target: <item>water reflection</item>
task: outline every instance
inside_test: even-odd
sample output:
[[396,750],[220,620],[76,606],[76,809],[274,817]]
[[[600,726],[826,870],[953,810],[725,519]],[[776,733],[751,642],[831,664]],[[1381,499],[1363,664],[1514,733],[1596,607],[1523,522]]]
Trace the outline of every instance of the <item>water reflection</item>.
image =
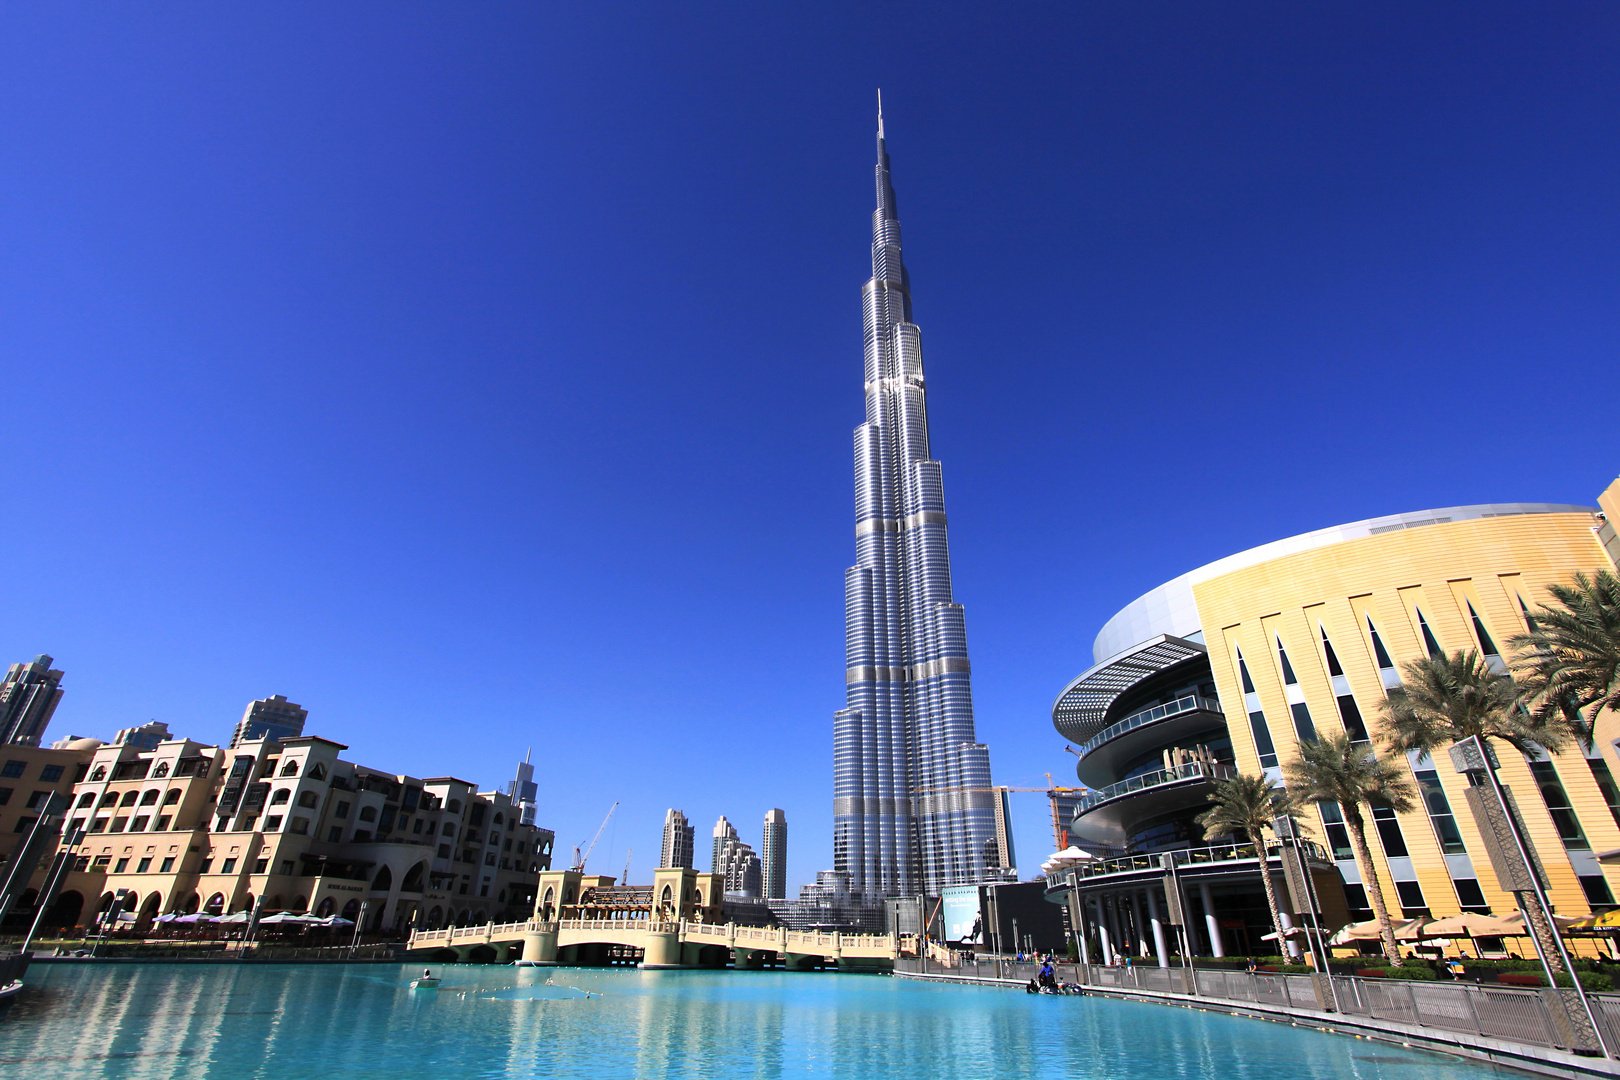
[[267,1080],[310,1076],[458,1074],[481,1077],[645,1077],[651,1080],[836,1078],[1077,1076],[1092,1080],[1193,1077],[1226,1080],[1439,1080],[1475,1080],[1495,1070],[1435,1055],[1263,1022],[1148,1004],[931,985],[873,976],[447,966],[437,991],[412,991],[407,985],[420,966],[136,965],[41,966],[30,973],[30,989],[0,1020],[0,1074],[34,1080],[258,1077]]

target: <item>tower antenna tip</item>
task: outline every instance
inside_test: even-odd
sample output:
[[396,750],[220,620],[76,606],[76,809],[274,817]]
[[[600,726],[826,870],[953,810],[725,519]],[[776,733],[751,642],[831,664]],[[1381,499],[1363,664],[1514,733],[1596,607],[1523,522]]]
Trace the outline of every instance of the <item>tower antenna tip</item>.
[[884,130],[882,108],[882,103],[881,88],[877,89],[878,113],[878,133],[880,138],[883,137]]

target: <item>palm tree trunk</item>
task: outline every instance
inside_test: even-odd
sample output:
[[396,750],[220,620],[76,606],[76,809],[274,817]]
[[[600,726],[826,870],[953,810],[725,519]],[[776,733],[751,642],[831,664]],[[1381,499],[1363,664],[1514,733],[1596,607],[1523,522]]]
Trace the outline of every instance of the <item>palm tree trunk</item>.
[[1354,855],[1362,876],[1364,888],[1379,924],[1385,954],[1392,967],[1401,967],[1402,963],[1395,937],[1393,927],[1366,840],[1364,822],[1357,806],[1343,806],[1343,814],[1352,845]]
[[1251,831],[1247,834],[1251,844],[1255,847],[1258,855],[1261,876],[1274,930],[1277,935],[1278,954],[1287,957],[1287,945],[1283,933],[1283,928],[1273,880],[1271,873],[1263,836]]

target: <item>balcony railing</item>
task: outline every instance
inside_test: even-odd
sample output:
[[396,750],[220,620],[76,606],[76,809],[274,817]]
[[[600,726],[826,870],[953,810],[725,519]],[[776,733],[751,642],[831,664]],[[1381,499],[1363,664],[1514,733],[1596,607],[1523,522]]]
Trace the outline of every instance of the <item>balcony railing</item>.
[[1130,793],[1195,779],[1224,780],[1237,775],[1237,770],[1230,765],[1216,763],[1190,762],[1168,770],[1161,770],[1132,777],[1118,783],[1089,792],[1079,800],[1074,814],[1078,816],[1101,804]]
[[[1226,844],[1162,852],[1145,853],[1082,862],[1055,875],[1060,882],[1071,873],[1077,881],[1107,875],[1140,871],[1162,872],[1163,854],[1171,854],[1179,870],[1209,865],[1257,859],[1255,847],[1249,844]],[[1325,849],[1313,842],[1301,840],[1300,844],[1310,860],[1323,863],[1331,861]],[[1267,845],[1267,857],[1275,857],[1279,845]]]
[[1131,730],[1183,713],[1200,710],[1223,715],[1218,701],[1193,694],[1135,713],[1109,726],[1081,746],[1078,751],[1082,757],[1107,742]]

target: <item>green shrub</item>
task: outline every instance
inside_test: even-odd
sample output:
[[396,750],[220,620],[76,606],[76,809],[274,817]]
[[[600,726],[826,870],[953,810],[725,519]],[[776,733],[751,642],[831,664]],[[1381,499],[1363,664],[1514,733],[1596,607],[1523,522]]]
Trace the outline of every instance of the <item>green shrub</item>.
[[1357,974],[1366,977],[1376,977],[1422,981],[1436,981],[1439,975],[1431,968],[1422,964],[1408,964],[1399,968],[1383,966],[1359,970]]

